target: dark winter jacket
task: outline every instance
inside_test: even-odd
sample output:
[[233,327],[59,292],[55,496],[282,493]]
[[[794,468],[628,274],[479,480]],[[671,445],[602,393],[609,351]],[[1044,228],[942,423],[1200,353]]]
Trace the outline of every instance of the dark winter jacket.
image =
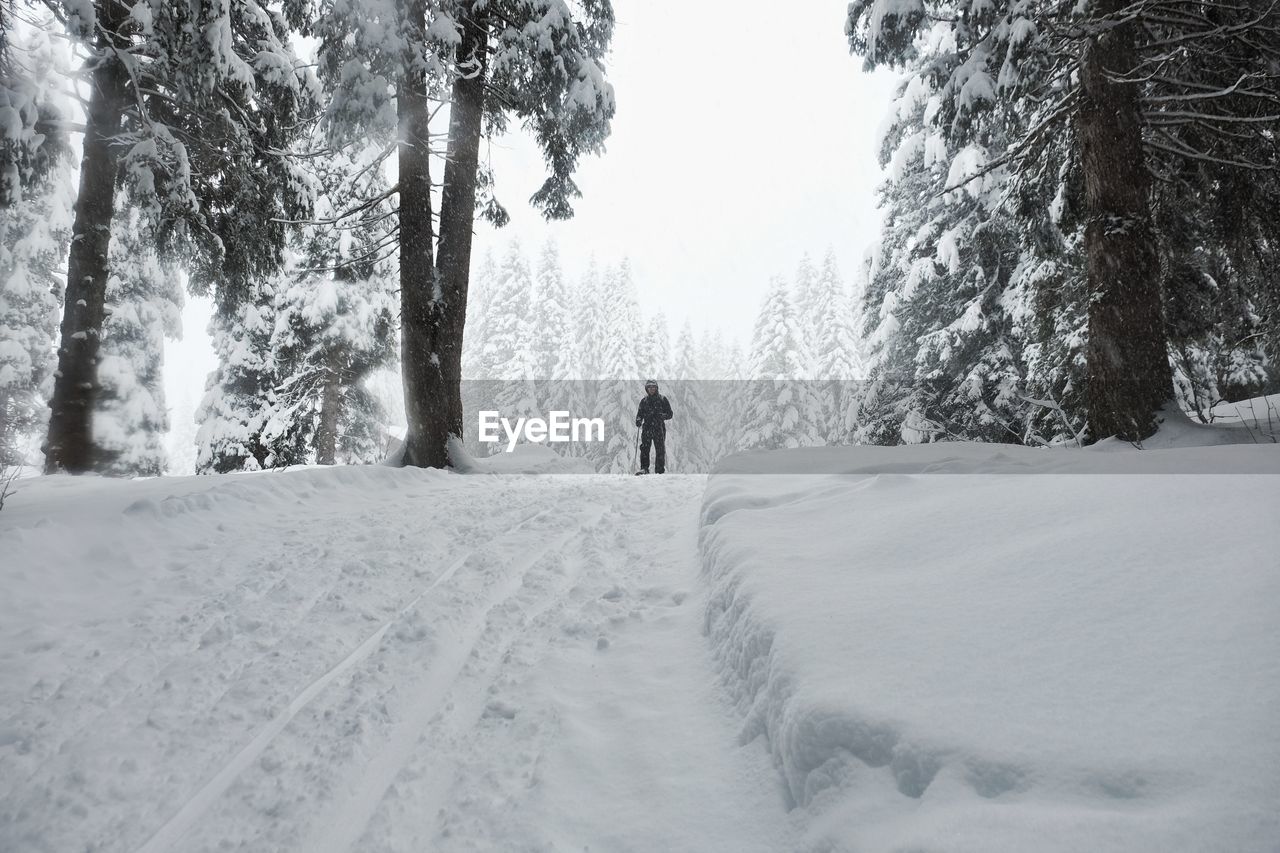
[[651,395],[646,393],[640,402],[636,418],[636,427],[643,427],[647,430],[665,428],[665,421],[674,417],[669,400],[659,393]]

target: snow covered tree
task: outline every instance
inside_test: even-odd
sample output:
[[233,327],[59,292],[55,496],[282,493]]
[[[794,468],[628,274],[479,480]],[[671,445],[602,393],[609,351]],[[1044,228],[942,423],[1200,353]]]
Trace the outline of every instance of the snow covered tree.
[[602,375],[609,378],[635,378],[640,374],[639,349],[645,334],[634,281],[629,260],[624,259],[617,267],[608,268],[604,273],[601,288],[605,302],[604,323],[600,333],[601,341]]
[[65,108],[64,98],[56,92],[59,82],[69,71],[69,56],[49,37],[53,22],[48,15],[38,16],[32,27],[16,18],[13,0],[0,0],[0,114],[4,119],[0,124],[0,210],[5,210],[23,200],[29,189],[45,192],[51,185],[45,180],[68,153],[64,122]]
[[[0,217],[0,461],[7,465],[24,461],[29,438],[41,429],[46,412],[45,402],[54,371],[58,308],[63,289],[62,270],[70,229],[72,201],[69,194],[51,186],[48,192],[28,195],[10,205]],[[66,172],[55,168],[53,180],[70,178]]]
[[816,321],[817,331],[813,344],[814,375],[817,386],[816,390],[821,396],[822,418],[819,430],[827,444],[843,444],[849,440],[852,423],[850,416],[856,389],[854,380],[863,379],[865,372],[858,335],[854,325],[854,307],[839,272],[834,251],[828,250],[817,279],[817,287],[824,295],[821,302],[821,314]]
[[278,277],[251,286],[252,300],[241,300],[226,309],[215,312],[209,331],[219,366],[208,378],[205,395],[197,410],[197,473],[223,473],[242,470],[259,470],[307,462],[306,436],[273,419],[276,398],[277,372],[271,345],[276,313],[276,294],[281,283]]
[[345,268],[335,274],[320,276],[299,275],[277,294],[275,323],[271,341],[277,378],[272,409],[274,420],[298,436],[296,441],[313,450],[316,464],[330,465],[338,462],[372,464],[385,456],[385,414],[376,398],[363,386],[368,375],[394,358],[392,279],[388,272],[364,278]]
[[799,338],[801,360],[806,365],[804,376],[816,377],[818,337],[828,295],[820,287],[818,273],[806,252],[798,264],[793,285],[795,320]]
[[[1269,366],[1280,362],[1275,319],[1280,316],[1275,280],[1280,273],[1280,226],[1269,212],[1280,205],[1280,170],[1256,170],[1248,174],[1213,162],[1185,160],[1166,166],[1155,186],[1155,217],[1165,257],[1161,271],[1165,296],[1165,319],[1180,406],[1207,421],[1209,409],[1222,399],[1243,399],[1268,392]],[[1260,160],[1262,153],[1254,151],[1247,156]]]
[[712,329],[704,328],[699,338],[696,361],[701,379],[721,379],[734,378],[731,374],[731,365],[742,363],[730,361],[730,353],[725,344],[723,332],[719,327]]
[[29,439],[43,427],[55,363],[55,343],[74,199],[71,190],[72,164],[59,145],[45,133],[44,123],[61,114],[64,108],[56,89],[59,73],[65,72],[69,60],[44,29],[20,30],[3,21],[5,43],[0,44],[0,115],[8,108],[10,120],[0,132],[14,132],[0,139],[4,175],[0,175],[0,308],[0,466],[26,463]]
[[[544,247],[538,266],[535,286],[532,329],[537,366],[536,397],[543,411],[583,412],[588,408],[589,384],[584,381],[580,361],[581,335],[576,322],[575,295],[561,268],[558,250],[554,242],[548,241]],[[588,445],[574,442],[562,446],[561,452],[574,456],[588,456]]]
[[492,295],[497,277],[497,262],[490,250],[482,260],[477,271],[471,275],[467,311],[466,335],[463,348],[463,379],[472,379],[480,377],[481,359],[489,332],[489,322],[492,312]]
[[386,456],[386,417],[376,396],[365,385],[371,374],[394,360],[394,278],[386,250],[389,203],[370,204],[359,218],[337,216],[353,196],[375,195],[386,186],[374,152],[349,150],[315,160],[315,219],[295,232],[286,269],[259,287],[252,313],[231,316],[244,318],[247,326],[216,324],[220,356],[234,360],[223,364],[202,408],[208,418],[230,421],[225,427],[210,424],[204,435],[230,435],[233,439],[200,455],[219,459],[201,470],[233,470],[243,467],[275,467],[313,461],[319,464],[376,462]]
[[679,437],[679,446],[672,455],[672,467],[686,472],[708,471],[721,454],[723,446],[715,418],[722,383],[712,380],[700,379],[700,369],[697,363],[698,349],[691,324],[686,320],[678,334],[674,350],[674,364],[671,374],[674,378],[668,393],[678,420],[675,427]]
[[80,177],[68,270],[61,342],[46,445],[46,471],[83,472],[96,462],[92,418],[99,386],[97,363],[105,316],[110,243],[119,187],[127,186],[132,203],[146,208],[161,252],[185,250],[197,287],[216,286],[226,299],[245,290],[251,280],[279,266],[286,219],[307,208],[306,191],[285,151],[309,109],[307,79],[291,52],[285,20],[256,0],[228,0],[218,4],[143,0],[131,4],[112,0],[51,1],[89,56],[84,69],[89,81]]
[[574,309],[576,328],[580,330],[577,360],[583,379],[597,380],[604,376],[604,351],[605,307],[608,296],[603,290],[599,270],[594,256],[589,262],[587,269],[578,286]]
[[106,300],[109,306],[104,323],[98,368],[100,385],[93,422],[97,450],[96,469],[111,476],[161,476],[168,466],[163,438],[170,427],[163,382],[164,339],[180,337],[183,299],[180,273],[173,263],[164,261],[154,248],[154,231],[143,209],[130,205],[125,197],[115,217],[110,253]]
[[887,212],[882,243],[874,257],[864,297],[870,358],[868,382],[858,390],[854,413],[862,442],[887,443],[930,436],[961,435],[982,440],[1016,440],[1005,424],[1022,404],[1017,346],[1010,340],[1005,298],[1010,278],[1019,264],[1016,223],[1004,204],[998,175],[975,179],[950,192],[964,161],[956,144],[931,126],[930,117],[944,103],[923,72],[903,84],[882,148],[881,161],[888,167],[889,179],[880,195]]
[[65,254],[70,222],[70,199],[54,191],[47,195],[21,199],[9,207],[0,219],[0,464],[17,464],[25,459],[26,440],[44,424],[46,386],[52,379],[59,302],[63,287],[60,266]]
[[604,323],[600,332],[601,369],[593,411],[606,420],[605,441],[597,467],[604,473],[619,473],[631,470],[634,456],[634,420],[641,393],[637,347],[643,337],[639,306],[629,260],[624,259],[619,266],[607,269],[603,276],[601,288],[605,301]]
[[[741,380],[749,378],[750,363],[740,340],[736,336],[728,342],[722,367],[722,377],[731,380]],[[718,334],[714,337],[719,338]]]
[[750,359],[750,381],[745,383],[744,410],[739,429],[741,449],[771,449],[811,446],[821,443],[816,420],[820,410],[813,382],[806,377],[807,370],[790,294],[784,280],[774,277],[755,324]]
[[558,382],[578,377],[577,353],[579,340],[574,321],[572,294],[560,264],[558,248],[549,240],[544,247],[538,264],[534,294],[532,333],[536,357],[535,375],[540,379]]
[[646,377],[664,378],[671,375],[670,335],[665,315],[660,310],[652,317],[647,325],[641,348],[639,373]]
[[[605,82],[602,61],[612,32],[613,14],[608,0],[589,0],[571,6],[563,0],[410,0],[404,3],[355,4],[341,0],[292,1],[314,9],[322,73],[333,93],[327,116],[335,142],[364,137],[398,141],[398,191],[402,352],[408,424],[403,463],[440,468],[448,464],[447,438],[462,434],[461,351],[465,325],[473,226],[477,210],[500,225],[507,215],[492,197],[492,176],[479,167],[480,140],[506,131],[510,118],[523,119],[541,148],[550,174],[531,202],[549,218],[569,218],[578,190],[571,177],[582,154],[600,151],[614,111],[613,89]],[[433,103],[449,102],[442,182],[431,175]],[[432,194],[439,188],[439,208]]]
[[374,371],[394,361],[394,277],[388,248],[391,208],[386,199],[366,207],[358,218],[339,216],[351,198],[385,196],[386,183],[376,153],[367,149],[341,152],[319,161],[316,178],[320,189],[315,207],[316,224],[306,225],[296,239],[296,256],[276,296],[276,318],[271,343],[276,374],[275,421],[286,423],[315,454],[316,464],[343,462],[373,463],[385,457],[385,414],[364,383]]
[[534,326],[535,283],[530,266],[518,241],[512,241],[502,259],[493,286],[490,315],[487,321],[487,336],[480,359],[479,378],[492,380],[481,385],[484,407],[498,410],[508,417],[525,417],[545,414],[540,405],[535,380],[539,378],[541,349]]
[[[999,215],[1010,216],[1015,233],[1031,238],[1020,245],[1020,273],[1032,269],[1030,282],[1071,281],[1068,269],[1045,270],[1039,260],[1055,253],[1036,243],[1044,237],[1083,247],[1087,299],[1071,297],[1060,305],[1066,313],[1083,304],[1088,316],[1086,349],[1088,412],[1092,436],[1144,437],[1155,428],[1155,413],[1172,394],[1162,303],[1162,260],[1171,254],[1154,225],[1150,171],[1159,175],[1176,194],[1198,195],[1208,187],[1205,181],[1181,182],[1171,175],[1179,161],[1212,162],[1234,168],[1275,170],[1277,155],[1257,142],[1273,137],[1277,119],[1257,107],[1275,99],[1274,75],[1256,74],[1260,61],[1275,61],[1280,9],[1261,6],[1127,0],[998,0],[984,3],[858,0],[850,5],[847,29],[853,49],[870,65],[895,64],[913,69],[912,84],[928,91],[929,99],[918,144],[943,153],[950,164],[948,190],[995,181],[1012,201]],[[1057,238],[1026,220],[1028,198],[1043,198],[1054,182],[1078,199],[1080,234],[1064,229]],[[1058,328],[1070,335],[1072,323]]]
[[528,262],[518,241],[512,241],[503,257],[494,280],[487,336],[481,356],[479,375],[487,379],[518,380],[532,380],[539,374],[541,366],[534,348],[535,340],[532,311],[534,299],[534,281]]

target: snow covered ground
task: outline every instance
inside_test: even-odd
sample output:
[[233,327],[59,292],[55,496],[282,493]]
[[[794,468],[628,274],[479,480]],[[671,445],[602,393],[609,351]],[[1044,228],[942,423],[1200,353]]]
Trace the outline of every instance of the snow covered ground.
[[480,477],[387,468],[342,468],[129,482],[63,478],[26,480],[0,519],[0,851],[340,851],[507,850],[790,850],[790,823],[765,751],[736,747],[731,713],[702,634],[696,543],[697,504],[706,478]]
[[766,742],[787,785],[789,801],[806,813],[805,847],[836,850],[1069,851],[1274,851],[1280,849],[1280,482],[1280,447],[1265,445],[1141,451],[1112,442],[1089,450],[1050,451],[970,445],[802,450],[731,459],[709,484],[703,506],[702,555],[712,592],[706,625],[720,668],[737,699],[744,742]]
[[[1280,455],[1274,445],[1168,450],[1037,451],[952,444],[920,448],[798,451],[732,464],[715,477],[521,476],[547,460],[535,450],[475,466],[484,476],[372,467],[145,480],[38,478],[22,481],[0,519],[0,851],[712,851],[1277,850],[1280,773],[1280,525]],[[736,470],[844,471],[766,476],[732,473]]]

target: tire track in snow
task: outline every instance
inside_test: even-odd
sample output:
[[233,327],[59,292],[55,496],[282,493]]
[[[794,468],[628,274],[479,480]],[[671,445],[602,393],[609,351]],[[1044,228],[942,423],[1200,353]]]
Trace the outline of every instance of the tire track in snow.
[[[427,594],[449,580],[478,550],[472,547],[460,555],[425,589],[363,641],[348,655],[297,693],[287,706],[206,783],[164,824],[138,849],[137,853],[158,853],[173,849],[173,845],[191,828],[200,817],[227,789],[246,768],[251,765],[296,716],[321,692],[334,681],[370,655],[397,621],[413,610]],[[540,510],[513,525],[502,538],[509,536],[551,510]]]
[[[414,748],[429,722],[446,704],[467,663],[487,632],[490,614],[518,594],[530,569],[551,551],[562,549],[585,529],[599,522],[608,508],[598,507],[574,515],[567,531],[527,554],[510,562],[508,576],[460,629],[455,629],[452,646],[434,662],[425,678],[417,684],[403,714],[404,718],[366,767],[352,793],[325,824],[317,829],[300,849],[313,853],[342,853],[355,849],[382,801],[403,768],[412,758]],[[548,597],[553,600],[541,612],[555,606],[561,596],[554,589]],[[513,636],[501,645],[508,648],[514,640]],[[473,703],[462,704],[468,709]]]

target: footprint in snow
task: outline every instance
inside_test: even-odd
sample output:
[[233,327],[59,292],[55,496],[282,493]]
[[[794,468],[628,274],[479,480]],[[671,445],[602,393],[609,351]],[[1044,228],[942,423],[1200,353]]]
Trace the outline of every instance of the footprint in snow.
[[493,700],[487,704],[482,715],[485,718],[499,718],[508,720],[512,720],[516,717],[518,709],[511,705],[500,700]]

